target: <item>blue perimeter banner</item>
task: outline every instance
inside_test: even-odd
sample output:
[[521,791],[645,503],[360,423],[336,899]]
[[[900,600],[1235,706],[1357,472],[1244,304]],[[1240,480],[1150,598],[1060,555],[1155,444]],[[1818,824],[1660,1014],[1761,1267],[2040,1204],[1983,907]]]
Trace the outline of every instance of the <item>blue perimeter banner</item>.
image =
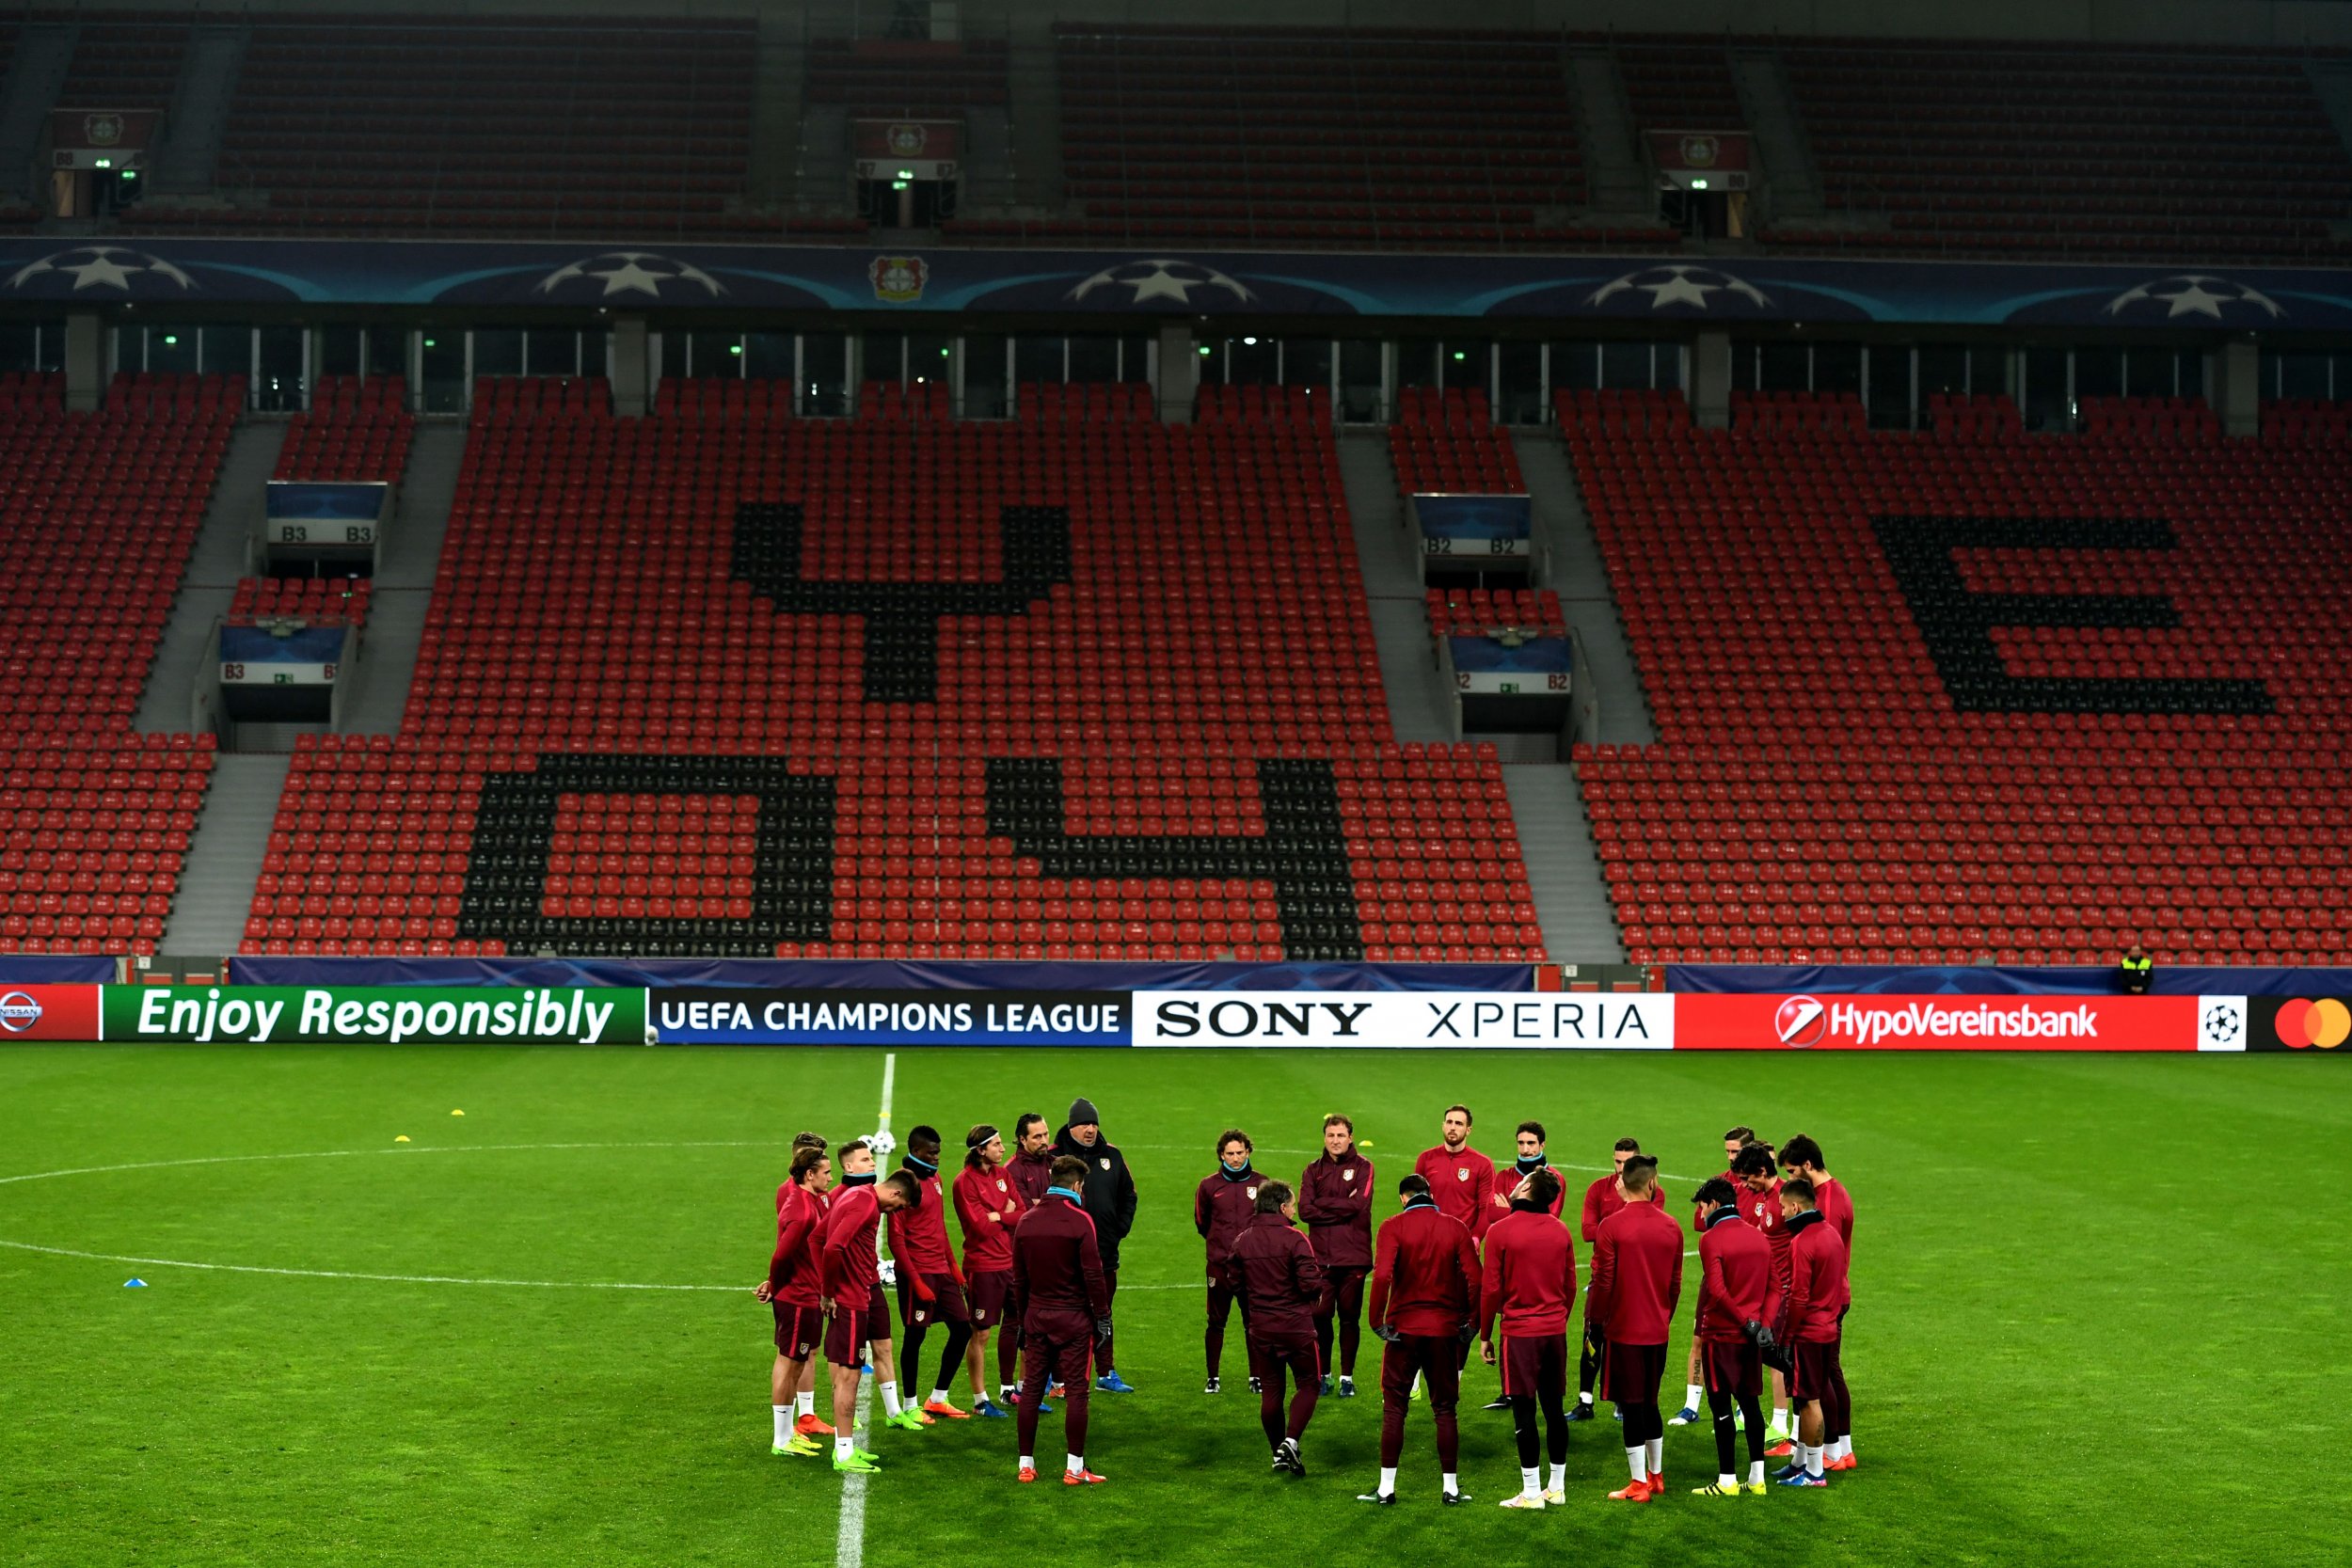
[[[1523,542],[1532,538],[1532,499],[1525,495],[1445,495],[1422,493],[1410,498],[1423,537],[1466,542],[1497,541]],[[1454,555],[1475,556],[1487,551],[1456,544]]]
[[341,662],[345,633],[343,627],[307,627],[282,636],[262,627],[224,626],[221,631],[220,657],[223,661],[251,664],[287,663],[310,665],[329,665]]
[[120,973],[119,960],[111,957],[73,955],[0,955],[0,986],[44,984],[116,984]]
[[128,236],[72,245],[65,235],[0,238],[0,305],[477,307],[738,313],[759,310],[1250,317],[1440,317],[1665,324],[1885,324],[1983,327],[2026,325],[2233,332],[2352,328],[2352,273],[2341,269],[2218,268],[1768,257],[1698,259],[1576,255],[1473,255],[940,247],[910,252],[875,245],[699,245],[622,250],[548,242],[380,241]]
[[[2120,991],[2116,967],[1960,967],[1699,965],[1664,965],[1668,992],[1764,993],[2052,995],[2114,995]],[[2274,969],[2169,966],[2160,962],[2154,967],[2151,990],[2156,994],[2352,996],[2352,969]]]
[[228,959],[231,984],[283,986],[503,985],[545,987],[739,987],[783,990],[842,989],[880,991],[1001,990],[1023,992],[1179,990],[1534,991],[1535,969],[1526,964],[1211,963],[1175,964],[877,960],[305,958],[240,955]]
[[264,516],[271,520],[339,523],[373,523],[379,518],[389,486],[381,483],[272,482],[265,485]]

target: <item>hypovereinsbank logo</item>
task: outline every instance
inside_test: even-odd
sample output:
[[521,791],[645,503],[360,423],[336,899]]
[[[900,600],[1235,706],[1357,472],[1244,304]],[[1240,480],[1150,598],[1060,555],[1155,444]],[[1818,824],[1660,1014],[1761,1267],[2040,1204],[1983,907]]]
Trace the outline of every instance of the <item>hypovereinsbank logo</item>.
[[103,1005],[103,1037],[110,1041],[391,1044],[565,1043],[642,1042],[644,1024],[644,991],[631,989],[177,987],[106,987]]

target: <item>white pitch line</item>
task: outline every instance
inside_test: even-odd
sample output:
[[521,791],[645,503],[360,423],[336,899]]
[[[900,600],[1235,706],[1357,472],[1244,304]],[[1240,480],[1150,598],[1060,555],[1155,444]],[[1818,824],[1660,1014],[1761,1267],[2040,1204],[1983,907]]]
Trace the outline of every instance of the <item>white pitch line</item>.
[[[853,1472],[845,1478],[837,1526],[835,1555],[836,1568],[862,1568],[864,1529],[866,1500],[866,1475]],[[878,1127],[887,1130],[891,1119],[895,1081],[896,1053],[886,1053]],[[874,1378],[861,1378],[856,1404],[855,1428],[867,1430],[873,1402]]]
[[566,1290],[671,1291],[745,1291],[742,1286],[589,1281],[569,1282],[476,1277],[417,1275],[302,1269],[160,1259],[61,1248],[0,1239],[0,1248],[80,1259],[115,1261],[149,1267],[312,1278],[398,1283]]
[[410,1157],[415,1155],[491,1151],[635,1148],[782,1148],[776,1140],[736,1140],[726,1141],[577,1142],[501,1145],[420,1146],[206,1157],[129,1163],[0,1176],[0,1185],[73,1176],[245,1163],[377,1156]]

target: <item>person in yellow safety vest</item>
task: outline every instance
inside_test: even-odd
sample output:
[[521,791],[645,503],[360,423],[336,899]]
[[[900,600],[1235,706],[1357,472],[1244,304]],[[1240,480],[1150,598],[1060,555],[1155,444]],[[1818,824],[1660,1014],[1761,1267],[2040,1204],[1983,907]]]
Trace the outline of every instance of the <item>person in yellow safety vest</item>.
[[2123,993],[2133,995],[2146,994],[2150,989],[2153,976],[2153,960],[2136,940],[2129,946],[2120,961],[2119,984]]

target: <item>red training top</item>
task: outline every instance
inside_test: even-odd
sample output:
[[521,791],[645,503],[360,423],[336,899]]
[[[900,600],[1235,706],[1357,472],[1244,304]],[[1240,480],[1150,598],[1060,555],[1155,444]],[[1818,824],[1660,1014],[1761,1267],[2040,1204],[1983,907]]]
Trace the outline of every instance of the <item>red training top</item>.
[[888,1219],[890,1254],[900,1270],[913,1273],[918,1283],[924,1275],[954,1275],[956,1268],[946,1231],[946,1198],[936,1171],[924,1175],[908,1166],[908,1174],[916,1176],[920,1192],[920,1203],[893,1212]]
[[1696,1338],[1717,1343],[1740,1343],[1746,1340],[1744,1325],[1750,1322],[1771,1323],[1778,1314],[1778,1292],[1769,1244],[1758,1231],[1739,1220],[1735,1210],[1708,1227],[1699,1244],[1703,1275],[1695,1321]]
[[818,1203],[788,1182],[778,1192],[778,1238],[769,1275],[771,1296],[788,1306],[813,1308],[822,1306],[821,1273],[821,1238],[825,1218]]
[[1833,1178],[1817,1185],[1816,1204],[1824,1220],[1837,1228],[1851,1257],[1853,1208],[1850,1195],[1843,1182]]
[[953,1183],[953,1198],[963,1241],[963,1267],[966,1274],[1003,1272],[1011,1268],[1013,1229],[1026,1208],[1006,1170],[966,1166],[958,1173]]
[[1022,1198],[1025,1212],[1041,1201],[1051,1184],[1051,1164],[1053,1157],[1050,1147],[1046,1150],[1035,1155],[1017,1153],[1008,1162],[1005,1170],[1015,1193]]
[[1385,1323],[1407,1337],[1452,1338],[1479,1320],[1481,1295],[1480,1268],[1468,1227],[1427,1202],[1417,1200],[1378,1227],[1367,1320],[1376,1328]]
[[1741,1218],[1763,1234],[1771,1246],[1776,1279],[1785,1291],[1788,1278],[1788,1233],[1780,1205],[1780,1183],[1774,1180],[1762,1194],[1751,1192],[1742,1180],[1734,1180]]
[[1194,1208],[1195,1229],[1204,1238],[1210,1277],[1221,1280],[1224,1276],[1224,1263],[1236,1238],[1250,1222],[1255,1212],[1255,1196],[1264,1179],[1252,1169],[1234,1179],[1220,1169],[1201,1180],[1196,1190]]
[[1110,1296],[1103,1271],[1093,1221],[1080,1206],[1064,1196],[1050,1196],[1027,1214],[1014,1232],[1010,1309],[1028,1332],[1043,1337],[1073,1329],[1078,1319],[1089,1324],[1110,1314]]
[[824,1298],[829,1301],[848,1300],[853,1307],[862,1307],[879,1281],[878,1227],[880,1210],[876,1188],[870,1184],[844,1188],[834,1195],[826,1218],[821,1276]]
[[1494,1320],[1500,1315],[1505,1337],[1565,1336],[1575,1298],[1576,1272],[1573,1243],[1565,1226],[1550,1214],[1532,1210],[1515,1210],[1493,1223],[1485,1241],[1481,1337],[1492,1340]]
[[1229,1246],[1218,1274],[1248,1309],[1245,1319],[1248,1338],[1260,1344],[1314,1336],[1314,1321],[1327,1294],[1326,1275],[1308,1241],[1280,1212],[1254,1213]]
[[1629,1345],[1663,1345],[1667,1340],[1680,1289],[1683,1242],[1681,1227],[1657,1204],[1629,1204],[1602,1224],[1595,1246],[1586,1306],[1587,1323],[1598,1322],[1608,1341]]
[[1495,1166],[1488,1158],[1466,1145],[1459,1152],[1450,1151],[1441,1145],[1423,1151],[1414,1168],[1428,1181],[1439,1211],[1469,1227],[1473,1240],[1482,1235],[1488,1221],[1486,1201],[1494,1179]]
[[1313,1251],[1326,1268],[1370,1268],[1374,1261],[1371,1219],[1375,1175],[1373,1163],[1351,1148],[1336,1160],[1326,1153],[1303,1170],[1296,1192],[1299,1217],[1310,1226],[1309,1239]]
[[1781,1315],[1786,1326],[1782,1338],[1807,1342],[1834,1342],[1840,1337],[1839,1315],[1850,1303],[1847,1251],[1834,1226],[1822,1221],[1817,1213],[1800,1215],[1787,1227],[1792,1236],[1790,1282]]
[[[1597,1240],[1599,1227],[1609,1217],[1627,1206],[1620,1190],[1616,1174],[1613,1172],[1589,1184],[1584,1196],[1580,1230],[1582,1239],[1588,1243]],[[1669,1201],[1662,1186],[1653,1184],[1653,1201],[1664,1207]]]

